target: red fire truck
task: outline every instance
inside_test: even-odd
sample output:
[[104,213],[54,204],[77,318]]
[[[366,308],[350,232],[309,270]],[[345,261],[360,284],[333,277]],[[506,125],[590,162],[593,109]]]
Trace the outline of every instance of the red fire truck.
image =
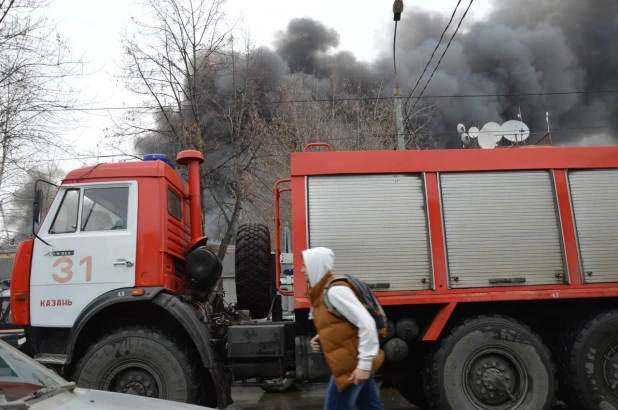
[[[291,191],[294,272],[302,270],[301,250],[317,246],[332,247],[336,256],[335,274],[352,273],[372,286],[389,318],[389,338],[383,346],[388,358],[379,376],[392,383],[412,404],[431,409],[539,410],[552,408],[558,398],[586,409],[618,408],[618,251],[618,147],[552,147],[414,151],[336,152],[324,144],[328,151],[291,153],[291,179],[277,183],[274,197],[276,205],[274,259],[268,227],[257,225],[239,226],[235,253],[238,306],[224,304],[220,264],[202,234],[199,169],[203,156],[197,151],[181,151],[176,162],[189,168],[186,180],[165,156],[151,155],[138,162],[102,164],[72,171],[63,180],[44,220],[42,196],[37,190],[34,218],[36,238],[20,243],[12,275],[11,303],[13,323],[25,326],[28,354],[82,386],[226,408],[231,402],[230,385],[260,386],[269,391],[283,391],[294,383],[326,381],[329,373],[321,354],[312,353],[308,341],[316,333],[308,317],[307,284],[298,273],[292,291],[280,287],[279,198],[283,192]],[[294,320],[284,320],[279,308],[281,295],[294,297]]]

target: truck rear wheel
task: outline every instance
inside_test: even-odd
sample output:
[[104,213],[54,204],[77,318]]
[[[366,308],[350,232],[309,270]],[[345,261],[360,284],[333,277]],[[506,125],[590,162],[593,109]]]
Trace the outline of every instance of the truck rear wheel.
[[271,257],[271,247],[269,230],[267,226],[258,224],[247,224],[239,227],[237,233],[235,256],[235,273],[237,304],[240,309],[249,309],[253,318],[264,318],[268,316],[274,292],[275,285],[270,265]]
[[161,333],[157,330],[140,327],[132,327],[118,330],[107,335],[91,346],[77,364],[73,379],[79,387],[137,395],[187,403],[198,403],[199,385],[197,381],[195,360],[191,360],[186,349],[172,337]]
[[579,406],[587,409],[608,408],[618,408],[618,310],[609,310],[586,320],[563,337],[563,345],[561,349],[561,378],[565,384],[565,393],[569,408]]
[[556,402],[556,390],[558,386],[555,376],[555,367],[551,360],[549,351],[537,335],[524,325],[510,318],[496,315],[492,316],[477,316],[452,329],[441,342],[435,353],[428,358],[426,373],[428,390],[431,408],[442,410],[478,409],[483,410],[540,410],[551,409]]

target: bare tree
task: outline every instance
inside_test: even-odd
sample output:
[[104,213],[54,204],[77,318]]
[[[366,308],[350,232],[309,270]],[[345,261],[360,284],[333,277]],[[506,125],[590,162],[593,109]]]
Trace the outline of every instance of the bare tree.
[[[354,79],[291,74],[288,66],[272,52],[252,45],[248,35],[238,42],[235,29],[224,28],[225,21],[221,12],[222,0],[199,1],[183,0],[145,0],[141,3],[148,12],[149,24],[135,18],[136,33],[124,37],[125,59],[121,76],[129,90],[143,97],[143,107],[115,120],[117,125],[111,141],[132,139],[138,152],[160,152],[173,156],[182,149],[196,149],[204,153],[206,162],[202,175],[206,231],[211,240],[220,241],[219,258],[223,257],[239,223],[249,221],[270,223],[272,219],[272,187],[276,179],[289,175],[289,153],[301,150],[308,142],[325,141],[342,150],[394,149],[396,143],[392,101],[379,99],[384,93],[383,84],[368,87]],[[421,125],[432,117],[433,110],[430,106],[422,115],[414,116],[408,123],[408,148],[431,147],[431,140]]]
[[[129,91],[143,98],[144,107],[132,111],[126,116],[115,121],[123,137],[136,139],[138,143],[143,139],[156,139],[158,144],[172,151],[180,149],[202,149],[201,130],[203,126],[204,80],[211,78],[208,74],[214,69],[213,58],[220,52],[228,37],[229,30],[222,29],[223,15],[221,9],[224,0],[205,1],[146,0],[138,2],[146,12],[145,19],[132,18],[137,32],[124,35],[122,42],[125,54],[120,77]],[[155,121],[151,121],[154,113]]]
[[0,3],[0,26],[4,20],[8,14],[8,13],[13,6],[15,2],[15,0],[1,0]]
[[126,35],[122,41],[126,54],[121,76],[129,90],[144,98],[144,108],[133,111],[128,116],[116,119],[116,129],[112,139],[132,137],[139,152],[160,152],[173,156],[182,149],[195,149],[204,153],[206,162],[202,174],[203,200],[205,211],[206,232],[213,241],[220,241],[219,258],[223,257],[244,211],[243,204],[248,197],[244,177],[259,154],[260,143],[254,138],[253,123],[261,114],[260,98],[264,96],[263,85],[270,73],[263,62],[262,50],[253,46],[246,38],[240,51],[236,50],[232,28],[223,27],[222,0],[192,2],[187,0],[148,0],[141,3],[149,12],[149,24],[134,18],[137,31],[134,35]]
[[5,201],[25,177],[27,171],[42,161],[51,161],[57,152],[63,152],[67,155],[77,156],[63,135],[78,123],[70,110],[79,103],[79,92],[73,85],[73,79],[82,75],[84,63],[82,58],[73,56],[66,42],[56,30],[56,25],[42,14],[50,2],[45,0],[3,0],[0,4],[0,180],[1,199]]
[[132,111],[120,118],[114,118],[115,127],[110,137],[112,141],[131,139],[136,149],[141,152],[160,152],[172,157],[181,150],[192,149],[205,152],[206,146],[203,136],[203,129],[212,124],[212,119],[204,115],[209,99],[208,91],[218,55],[228,39],[229,30],[223,27],[222,0],[205,1],[146,0],[138,2],[146,13],[145,19],[132,18],[136,32],[124,36],[122,42],[125,53],[120,78],[131,92],[143,98],[143,107]]

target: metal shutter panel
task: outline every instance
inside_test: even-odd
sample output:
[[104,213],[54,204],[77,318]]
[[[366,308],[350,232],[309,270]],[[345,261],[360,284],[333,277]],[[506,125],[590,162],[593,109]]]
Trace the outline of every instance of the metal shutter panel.
[[353,175],[349,176],[313,176],[308,178],[309,247],[325,246],[335,251],[335,275],[351,274],[370,284],[389,283],[388,291],[427,289],[431,288],[430,260],[425,197],[421,175]]
[[597,283],[618,282],[618,250],[616,245],[618,241],[618,170],[585,170],[580,171],[570,171],[568,175],[578,239],[581,260],[585,283]]
[[440,178],[450,281],[451,287],[458,288],[512,286],[504,283],[490,283],[490,279],[525,278],[525,283],[513,283],[513,285],[536,285],[564,283],[565,272],[562,249],[561,233],[559,228],[552,179],[548,171],[518,171],[514,172],[490,172],[441,174]]

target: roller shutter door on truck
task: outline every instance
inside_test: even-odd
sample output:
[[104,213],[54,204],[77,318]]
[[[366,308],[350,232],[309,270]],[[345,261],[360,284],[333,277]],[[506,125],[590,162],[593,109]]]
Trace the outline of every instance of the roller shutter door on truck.
[[582,171],[568,171],[569,184],[578,239],[578,243],[585,283],[605,283],[618,281],[618,170],[580,170]]
[[557,212],[552,175],[549,171],[511,171],[507,172],[480,172],[440,174],[440,181],[450,287],[457,288],[543,285],[564,283],[566,277],[562,249],[562,239]]
[[352,274],[372,285],[389,284],[389,288],[377,288],[376,291],[418,290],[431,288],[431,276],[425,193],[422,175],[387,175],[308,176],[308,213],[309,247],[325,246],[335,251],[335,275]]

